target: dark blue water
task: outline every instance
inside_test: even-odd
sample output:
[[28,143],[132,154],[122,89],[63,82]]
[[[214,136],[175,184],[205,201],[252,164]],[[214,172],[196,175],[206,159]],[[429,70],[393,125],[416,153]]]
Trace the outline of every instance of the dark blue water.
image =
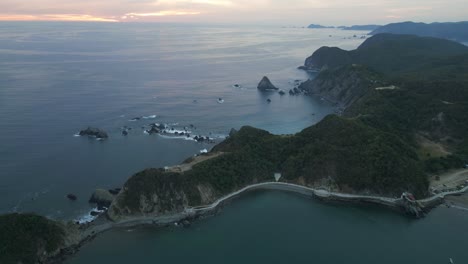
[[[173,25],[165,24],[48,23],[17,23],[1,22],[0,30],[0,213],[15,211],[33,211],[55,218],[75,218],[89,211],[88,198],[95,188],[112,188],[121,186],[130,175],[145,168],[173,165],[213,145],[145,135],[141,127],[152,122],[169,123],[178,128],[194,124],[197,133],[221,139],[233,128],[250,125],[266,129],[273,133],[294,133],[317,122],[334,109],[318,98],[259,93],[256,88],[258,81],[267,74],[275,85],[286,90],[293,88],[292,81],[296,79],[304,80],[311,77],[296,69],[315,50],[324,44],[350,49],[355,48],[362,40],[344,38],[356,33],[345,31],[246,27]],[[101,128],[110,133],[110,139],[102,142],[91,139],[73,137],[74,133],[90,125]],[[157,115],[156,119],[128,122],[132,117]],[[134,127],[127,138],[120,135],[123,125]],[[69,193],[77,194],[79,200],[71,203],[64,196]],[[224,99],[223,105],[216,102],[219,97]],[[234,88],[233,84],[240,84],[243,88]],[[272,104],[265,102],[270,97]]]
[[252,193],[240,198],[229,205],[217,216],[196,222],[189,228],[174,227],[166,228],[143,228],[114,230],[104,234],[85,246],[78,254],[67,261],[68,264],[79,264],[110,263],[120,264],[131,263],[147,264],[154,263],[204,263],[208,264],[223,263],[229,264],[244,263],[289,263],[366,264],[412,264],[416,263],[431,264],[440,264],[449,263],[449,257],[456,263],[467,263],[468,255],[466,248],[468,239],[465,227],[468,220],[468,214],[464,211],[454,209],[438,208],[425,218],[419,220],[411,219],[383,208],[325,204],[312,199],[288,193],[269,191]]

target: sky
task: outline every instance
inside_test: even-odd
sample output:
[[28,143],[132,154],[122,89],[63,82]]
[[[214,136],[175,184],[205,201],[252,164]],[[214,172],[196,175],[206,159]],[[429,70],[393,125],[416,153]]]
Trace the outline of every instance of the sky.
[[293,26],[303,26],[311,23],[337,26],[341,25],[364,24],[382,24],[405,21],[432,22],[443,22],[468,20],[468,13],[467,0],[320,0],[0,0],[0,20],[75,21],[132,22],[178,22],[201,23],[277,24]]

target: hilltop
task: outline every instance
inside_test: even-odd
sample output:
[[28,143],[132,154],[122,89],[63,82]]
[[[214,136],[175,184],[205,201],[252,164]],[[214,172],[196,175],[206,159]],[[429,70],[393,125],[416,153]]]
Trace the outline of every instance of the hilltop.
[[374,35],[383,33],[404,34],[433,37],[448,39],[461,42],[468,42],[468,22],[439,23],[432,23],[428,24],[424,23],[406,22],[399,23],[394,23],[379,27],[370,33],[370,35]]
[[[304,68],[312,70],[318,70],[337,67],[352,64],[360,64],[365,65],[379,72],[389,75],[398,75],[416,71],[421,72],[422,69],[427,69],[434,73],[435,78],[440,78],[438,69],[444,65],[447,60],[464,60],[466,63],[466,56],[468,53],[468,47],[459,43],[442,39],[427,37],[422,37],[407,35],[383,34],[379,34],[365,40],[356,50],[347,51],[336,47],[321,47],[305,60]],[[464,62],[457,62],[456,65],[465,65]]]

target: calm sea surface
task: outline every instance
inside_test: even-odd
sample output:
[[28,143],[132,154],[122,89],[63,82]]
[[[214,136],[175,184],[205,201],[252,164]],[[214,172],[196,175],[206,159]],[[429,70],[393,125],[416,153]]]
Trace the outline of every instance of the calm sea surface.
[[[87,201],[95,188],[113,188],[121,186],[129,176],[144,168],[174,165],[212,145],[179,139],[170,139],[143,134],[142,126],[156,122],[169,124],[177,130],[194,124],[193,134],[223,138],[234,128],[251,125],[279,134],[297,132],[317,122],[333,110],[331,106],[317,98],[301,96],[280,96],[276,93],[260,94],[255,87],[265,74],[278,86],[289,91],[295,79],[306,80],[309,76],[295,68],[310,54],[322,45],[334,45],[349,49],[357,47],[363,40],[349,38],[354,32],[281,28],[266,28],[153,24],[71,23],[13,23],[1,22],[0,29],[0,213],[16,211],[33,211],[53,218],[72,219],[88,213],[91,208]],[[110,139],[104,142],[72,136],[88,126],[100,127],[110,133]],[[128,137],[121,136],[122,126],[133,127]],[[71,202],[64,197],[69,193],[77,194],[79,201]],[[134,122],[128,121],[135,117],[154,117]],[[218,103],[218,98],[222,98],[225,103]],[[265,102],[270,97],[272,104]]]

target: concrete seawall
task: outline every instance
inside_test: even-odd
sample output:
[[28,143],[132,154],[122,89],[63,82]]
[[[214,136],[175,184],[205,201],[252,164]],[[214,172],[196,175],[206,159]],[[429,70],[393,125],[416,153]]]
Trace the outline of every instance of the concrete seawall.
[[199,214],[203,215],[215,210],[226,202],[246,192],[257,190],[277,190],[296,193],[307,196],[316,198],[320,200],[345,202],[364,203],[371,203],[393,208],[399,208],[401,199],[397,199],[384,197],[346,194],[330,192],[323,189],[316,189],[299,185],[279,182],[268,182],[266,183],[261,183],[248,186],[221,198],[209,205],[190,208],[186,209],[195,216]]
[[[95,233],[99,233],[115,227],[129,227],[148,224],[164,225],[180,221],[185,219],[212,214],[227,202],[247,192],[258,190],[277,190],[296,193],[310,197],[313,197],[323,201],[334,201],[346,203],[367,203],[379,205],[394,209],[402,209],[402,198],[392,198],[377,196],[358,195],[330,192],[324,189],[317,189],[294,184],[279,182],[266,182],[247,186],[239,190],[220,198],[211,204],[207,205],[187,208],[184,211],[169,215],[153,215],[132,217],[128,217],[117,222],[112,222],[108,221],[105,223],[97,225],[91,228]],[[454,195],[466,192],[468,189],[468,186],[461,190],[437,194],[437,195],[424,199],[415,201],[424,207],[430,208],[440,204],[444,197],[448,195]]]
[[[169,215],[150,215],[144,216],[128,217],[117,222],[113,222],[109,220],[103,215],[97,219],[97,221],[81,229],[80,234],[75,243],[70,244],[64,248],[58,256],[51,256],[50,260],[62,260],[67,256],[71,255],[78,251],[81,246],[91,240],[99,234],[115,228],[130,228],[145,225],[158,225],[162,226],[182,221],[186,219],[192,219],[202,216],[215,214],[217,209],[221,207],[227,202],[247,192],[258,190],[277,190],[296,193],[324,201],[335,201],[345,203],[370,203],[379,205],[398,210],[404,211],[402,207],[402,198],[392,198],[376,196],[371,196],[347,194],[330,192],[324,189],[316,189],[294,184],[278,182],[268,182],[250,185],[219,199],[209,205],[194,207],[190,207],[181,212]],[[468,191],[468,186],[460,190],[438,194],[415,202],[427,208],[431,208],[441,203],[444,197],[450,195],[456,195]]]

